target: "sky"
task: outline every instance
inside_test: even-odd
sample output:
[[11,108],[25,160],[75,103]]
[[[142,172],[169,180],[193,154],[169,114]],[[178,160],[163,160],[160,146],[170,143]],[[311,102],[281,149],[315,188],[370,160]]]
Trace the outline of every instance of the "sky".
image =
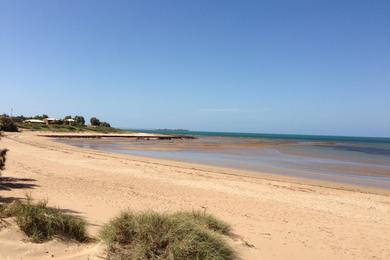
[[131,128],[176,128],[213,131],[369,136],[390,137],[390,1],[330,0],[284,1],[176,0],[152,1],[46,0],[0,0],[0,112],[26,115],[47,114],[54,117],[73,115],[95,116],[118,127]]

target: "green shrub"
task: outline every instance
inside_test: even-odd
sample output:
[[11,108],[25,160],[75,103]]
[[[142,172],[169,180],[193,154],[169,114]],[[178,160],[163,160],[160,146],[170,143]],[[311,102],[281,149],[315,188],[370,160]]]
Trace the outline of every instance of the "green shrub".
[[41,120],[48,118],[48,115],[44,114],[42,115],[37,115],[31,118]]
[[53,237],[57,237],[76,240],[81,242],[87,240],[86,229],[86,222],[80,218],[63,213],[59,209],[47,207],[47,203],[43,202],[33,203],[31,199],[28,197],[26,202],[17,201],[9,205],[8,214],[16,217],[17,224],[25,234],[32,238],[33,242],[41,242],[52,239]]
[[26,120],[29,118],[27,118],[22,115],[18,116],[15,116],[11,117],[14,122],[17,123],[24,123],[22,122]]
[[15,202],[9,203],[0,204],[0,218],[15,217],[16,208],[19,207],[19,203],[14,201]]
[[90,122],[92,126],[99,126],[100,124],[100,120],[95,117],[91,117],[93,118],[90,118]]
[[[4,168],[6,160],[6,154],[8,150],[6,149],[0,149],[0,175],[1,177],[1,172]],[[0,140],[2,136],[2,135],[1,131],[0,134]]]
[[8,116],[6,115],[1,115],[0,118],[0,131],[13,132],[17,132],[18,130],[18,128],[14,121]]
[[6,154],[8,150],[6,149],[1,149],[0,152],[0,171],[4,169],[6,158]]
[[75,116],[74,119],[76,124],[82,126],[86,125],[85,124],[85,120],[83,116]]
[[110,128],[111,126],[109,123],[105,122],[100,122],[99,126],[104,127]]
[[133,213],[130,212],[122,214],[103,227],[100,236],[108,246],[108,259],[114,260],[119,259],[174,259],[178,260],[185,259],[235,259],[235,254],[229,245],[226,244],[220,235],[207,227],[205,218],[193,217],[199,215],[183,214],[160,214],[151,212],[143,213]]

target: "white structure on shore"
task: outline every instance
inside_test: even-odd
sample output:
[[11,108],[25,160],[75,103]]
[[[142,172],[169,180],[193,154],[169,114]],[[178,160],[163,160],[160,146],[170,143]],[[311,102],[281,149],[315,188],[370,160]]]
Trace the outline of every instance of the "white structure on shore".
[[74,119],[70,118],[66,119],[65,118],[65,123],[66,121],[69,125],[73,125],[76,121]]
[[58,122],[59,120],[55,118],[46,118],[42,120],[47,124],[52,124]]
[[24,123],[30,123],[41,124],[45,124],[45,121],[37,119],[27,119],[29,120],[25,120]]

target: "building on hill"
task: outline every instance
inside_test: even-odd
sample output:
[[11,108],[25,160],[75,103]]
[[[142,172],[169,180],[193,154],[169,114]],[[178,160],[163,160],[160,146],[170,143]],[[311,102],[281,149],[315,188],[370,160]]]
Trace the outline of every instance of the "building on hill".
[[70,125],[74,125],[76,122],[74,119],[70,118],[66,119],[65,118],[65,122]]
[[59,120],[55,118],[46,118],[42,120],[47,124],[54,124],[58,122]]
[[25,122],[23,123],[36,124],[45,124],[45,121],[37,119],[29,119],[22,122]]

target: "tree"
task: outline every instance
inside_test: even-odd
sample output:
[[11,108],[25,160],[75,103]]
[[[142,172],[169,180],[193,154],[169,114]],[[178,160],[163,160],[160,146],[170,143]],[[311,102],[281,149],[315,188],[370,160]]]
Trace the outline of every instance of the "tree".
[[37,119],[42,120],[49,117],[47,116],[49,115],[44,114],[42,115],[38,115],[34,116],[34,119]]
[[24,115],[19,115],[21,116],[14,116],[10,118],[16,123],[22,123],[27,119],[29,118],[22,116]]
[[79,125],[84,126],[85,124],[85,120],[83,116],[75,116],[74,119],[76,124]]
[[3,115],[1,116],[0,117],[0,131],[13,132],[17,132],[18,130],[18,128],[14,121],[7,115]]
[[8,150],[6,149],[1,149],[0,152],[0,171],[4,169],[6,158],[6,154]]
[[91,125],[94,126],[99,126],[100,124],[100,120],[95,117],[92,117],[90,120]]
[[[1,170],[3,170],[5,165],[6,158],[6,154],[8,150],[6,149],[0,149],[0,176],[1,174]],[[1,132],[0,134],[0,139],[1,137]]]
[[61,125],[65,124],[65,121],[63,119],[59,119],[55,122],[53,123],[57,125]]
[[101,122],[100,125],[101,126],[110,128],[111,127],[109,123],[105,122]]
[[63,120],[63,124],[66,125],[64,124],[68,124],[70,123],[66,120],[68,119],[72,119],[72,116],[68,115],[69,116],[65,116]]

